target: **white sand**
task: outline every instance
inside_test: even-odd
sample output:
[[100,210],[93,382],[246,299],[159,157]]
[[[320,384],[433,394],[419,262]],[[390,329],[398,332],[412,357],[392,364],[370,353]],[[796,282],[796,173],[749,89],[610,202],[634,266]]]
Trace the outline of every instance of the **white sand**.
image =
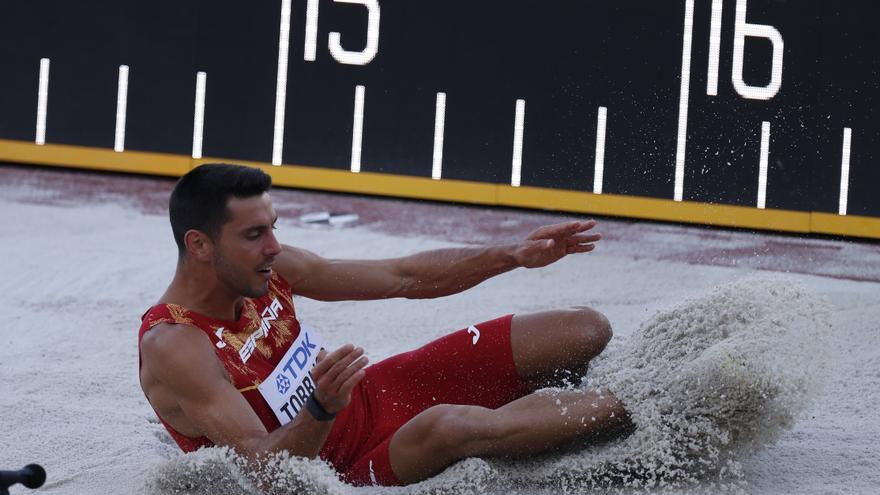
[[[880,284],[765,272],[756,280],[751,269],[701,266],[620,255],[608,243],[592,254],[569,258],[543,270],[516,270],[459,295],[437,300],[322,303],[298,299],[298,313],[335,344],[351,342],[364,346],[373,362],[456,329],[506,313],[587,304],[608,314],[617,335],[590,373],[589,384],[617,386],[622,396],[636,404],[634,415],[646,428],[623,443],[514,464],[471,459],[420,485],[399,489],[350,488],[336,481],[325,465],[280,460],[277,493],[455,493],[509,492],[530,493],[581,492],[607,485],[629,467],[653,493],[678,478],[702,490],[742,490],[749,493],[876,493],[880,482],[880,420],[876,419],[880,379]],[[246,493],[248,486],[224,451],[213,448],[188,457],[178,454],[138,387],[136,338],[140,315],[162,293],[173,271],[176,255],[166,217],[142,214],[130,205],[116,202],[45,206],[0,200],[0,295],[4,326],[0,333],[0,469],[15,469],[36,461],[49,472],[42,494],[156,493],[178,489],[195,493]],[[343,230],[303,230],[281,220],[280,239],[334,257],[385,257],[447,245],[437,240],[386,236],[358,228]],[[693,431],[682,430],[682,418],[700,416]],[[669,244],[681,243],[675,229],[669,229]],[[620,491],[622,485],[611,483],[609,491]],[[19,485],[12,494],[30,492]]]

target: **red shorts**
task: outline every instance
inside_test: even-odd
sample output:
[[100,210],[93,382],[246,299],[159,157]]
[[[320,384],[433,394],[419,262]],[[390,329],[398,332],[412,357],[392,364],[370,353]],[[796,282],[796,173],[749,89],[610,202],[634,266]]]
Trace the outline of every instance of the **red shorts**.
[[343,422],[335,426],[322,454],[341,474],[345,481],[354,485],[400,485],[391,468],[388,448],[394,433],[413,417],[434,405],[443,404],[475,405],[495,409],[529,393],[530,389],[518,376],[513,359],[510,337],[511,314],[445,336],[413,351],[393,356],[367,368],[365,377],[352,394],[352,402],[345,412]]

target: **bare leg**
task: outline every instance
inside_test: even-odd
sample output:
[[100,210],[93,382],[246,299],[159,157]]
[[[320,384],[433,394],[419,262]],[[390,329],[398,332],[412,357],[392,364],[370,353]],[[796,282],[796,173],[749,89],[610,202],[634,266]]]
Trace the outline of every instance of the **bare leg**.
[[584,391],[560,391],[528,395],[495,410],[475,406],[445,405],[434,406],[416,416],[394,434],[389,448],[392,468],[402,483],[408,484],[420,481],[437,474],[453,463],[464,458],[478,456],[510,458],[526,456],[550,451],[563,447],[577,440],[585,440],[622,431],[630,426],[629,416],[622,403],[610,392]]
[[548,386],[561,386],[567,382],[576,384],[586,373],[589,361],[602,352],[612,336],[611,326],[606,317],[597,311],[586,307],[575,307],[569,309],[548,311],[514,316],[511,325],[511,342],[514,360],[519,376],[531,386],[533,390]]

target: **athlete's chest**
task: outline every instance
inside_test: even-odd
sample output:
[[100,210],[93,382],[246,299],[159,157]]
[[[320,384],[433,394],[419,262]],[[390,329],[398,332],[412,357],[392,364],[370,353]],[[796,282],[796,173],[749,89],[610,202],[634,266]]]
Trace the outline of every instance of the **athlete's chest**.
[[239,388],[250,385],[255,385],[271,372],[300,333],[300,327],[291,298],[283,295],[270,293],[258,299],[247,299],[243,305],[241,316],[237,322],[228,322],[222,325],[214,325],[209,331],[216,353],[228,371],[233,382]]

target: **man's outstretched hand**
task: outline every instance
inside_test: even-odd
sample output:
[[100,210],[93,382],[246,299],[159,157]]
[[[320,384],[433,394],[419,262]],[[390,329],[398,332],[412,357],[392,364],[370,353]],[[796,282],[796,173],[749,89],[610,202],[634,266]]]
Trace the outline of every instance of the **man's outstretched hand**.
[[316,383],[315,397],[325,410],[331,414],[339,412],[349,404],[351,392],[364,376],[363,368],[367,365],[368,361],[362,348],[347,344],[329,353],[323,349],[319,352],[316,366],[311,370]]
[[546,266],[557,261],[569,254],[590,252],[595,248],[595,243],[601,239],[601,233],[586,233],[597,224],[593,219],[586,221],[574,221],[540,227],[529,235],[526,240],[517,246],[514,255],[519,265],[528,268],[536,268]]

